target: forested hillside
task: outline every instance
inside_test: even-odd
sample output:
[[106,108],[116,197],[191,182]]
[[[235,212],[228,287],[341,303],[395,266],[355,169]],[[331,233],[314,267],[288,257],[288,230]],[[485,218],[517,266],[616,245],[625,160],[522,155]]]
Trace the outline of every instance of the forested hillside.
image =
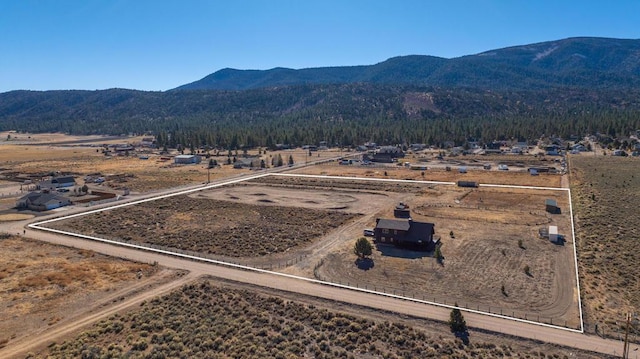
[[298,70],[279,68],[264,71],[224,69],[209,75],[200,80],[179,87],[175,90],[196,89],[238,90],[307,84],[333,84],[362,83],[474,88],[497,90],[534,90],[573,87],[610,90],[640,87],[640,40],[593,38],[582,37],[552,41],[487,51],[479,54],[450,59],[420,55],[396,57],[374,65],[366,66],[311,68]]
[[0,94],[0,130],[15,130],[37,132],[61,131],[76,134],[113,134],[153,132],[170,145],[183,144],[235,147],[248,146],[270,146],[280,143],[299,145],[322,142],[348,146],[370,141],[381,143],[419,143],[437,144],[451,140],[460,144],[469,139],[488,141],[499,139],[532,139],[544,135],[568,136],[599,132],[615,135],[624,135],[640,127],[640,90],[610,90],[562,89],[539,91],[499,91],[363,84],[339,85],[307,85],[240,91],[190,91],[146,92],[116,89],[100,91],[52,91],[44,92],[14,91]]

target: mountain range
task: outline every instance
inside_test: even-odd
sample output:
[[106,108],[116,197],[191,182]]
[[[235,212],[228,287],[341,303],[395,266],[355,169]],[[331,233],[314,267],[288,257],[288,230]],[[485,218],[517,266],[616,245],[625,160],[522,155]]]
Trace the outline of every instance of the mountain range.
[[566,87],[598,88],[603,89],[636,87],[640,85],[640,40],[580,37],[505,48],[451,59],[420,55],[395,57],[374,65],[341,67],[327,67],[300,69],[276,68],[268,70],[250,70],[222,69],[199,80],[178,87],[173,90],[241,90],[310,84],[339,84],[362,83],[431,86],[451,88],[458,87],[499,90],[533,90]]
[[573,38],[563,40],[506,48],[453,59],[424,56],[396,57],[372,66],[332,67],[296,70],[279,68],[264,71],[224,69],[197,81],[169,91],[157,92],[116,89],[93,91],[13,91],[0,93],[0,131],[11,130],[30,132],[66,132],[74,134],[100,134],[155,133],[162,142],[171,146],[193,144],[231,148],[246,146],[272,146],[278,143],[301,145],[325,141],[347,145],[371,141],[384,144],[415,143],[441,144],[447,141],[463,144],[469,139],[492,141],[496,139],[535,139],[545,135],[570,136],[584,134],[603,133],[613,137],[626,135],[640,128],[640,40],[592,38]]

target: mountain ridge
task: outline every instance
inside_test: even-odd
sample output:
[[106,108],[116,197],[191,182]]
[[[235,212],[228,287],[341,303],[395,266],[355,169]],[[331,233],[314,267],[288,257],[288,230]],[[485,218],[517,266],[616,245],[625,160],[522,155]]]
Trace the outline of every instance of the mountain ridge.
[[307,84],[332,84],[363,83],[453,87],[470,87],[484,89],[529,90],[564,87],[601,88],[620,88],[640,86],[640,39],[624,39],[589,37],[574,37],[565,39],[501,48],[449,59],[427,55],[410,55],[393,57],[374,65],[340,66],[294,69],[279,67],[267,70],[241,70],[225,68],[208,75],[201,79],[178,87],[169,91],[192,90],[243,90]]

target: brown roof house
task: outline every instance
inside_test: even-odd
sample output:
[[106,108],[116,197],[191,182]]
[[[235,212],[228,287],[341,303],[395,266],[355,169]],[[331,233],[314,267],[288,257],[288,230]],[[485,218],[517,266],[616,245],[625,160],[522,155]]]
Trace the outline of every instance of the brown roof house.
[[435,232],[433,223],[421,222],[415,221],[410,218],[404,219],[377,219],[374,231],[374,239],[377,244],[391,244],[403,248],[422,251],[433,251],[440,240],[438,236],[434,236]]

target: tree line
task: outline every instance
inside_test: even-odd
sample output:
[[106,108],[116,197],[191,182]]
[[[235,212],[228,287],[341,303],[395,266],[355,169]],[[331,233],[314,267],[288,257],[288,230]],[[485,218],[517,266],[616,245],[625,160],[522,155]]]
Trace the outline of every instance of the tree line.
[[51,91],[43,92],[17,91],[0,94],[0,130],[13,130],[33,132],[64,132],[72,134],[136,134],[149,133],[155,135],[160,146],[243,148],[250,147],[274,148],[276,144],[305,145],[324,141],[331,145],[352,146],[371,141],[381,144],[424,143],[437,146],[451,140],[458,145],[470,140],[489,142],[495,140],[525,140],[554,135],[562,137],[599,133],[614,137],[627,135],[640,127],[640,91],[565,89],[534,91],[491,91],[460,88],[450,89],[426,87],[359,84],[342,85],[310,85],[243,91],[194,91],[148,92],[125,90],[83,91]]

